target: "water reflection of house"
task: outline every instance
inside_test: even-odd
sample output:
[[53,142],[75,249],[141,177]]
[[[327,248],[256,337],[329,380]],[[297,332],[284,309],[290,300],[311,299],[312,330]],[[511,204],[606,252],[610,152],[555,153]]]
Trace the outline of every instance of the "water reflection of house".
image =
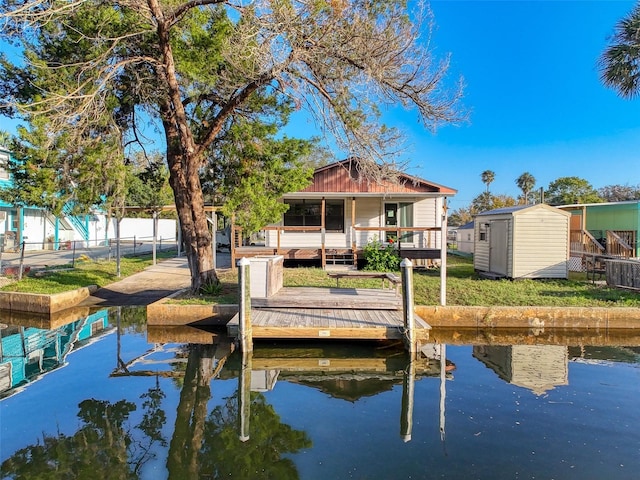
[[277,381],[279,370],[251,370],[251,391],[258,392],[264,392],[273,390]]
[[[272,390],[278,380],[305,385],[323,392],[332,397],[354,402],[361,398],[373,396],[392,389],[397,385],[401,385],[405,377],[408,361],[401,346],[396,349],[391,348],[386,351],[387,355],[381,355],[377,349],[361,346],[357,352],[353,351],[343,357],[338,346],[306,350],[306,356],[294,357],[294,351],[284,352],[276,348],[255,349],[252,361],[251,384],[251,391],[265,391]],[[423,355],[414,362],[416,378],[435,377],[440,375],[440,359],[423,351]],[[454,368],[453,364],[447,361],[448,370]]]
[[26,385],[41,376],[64,365],[66,356],[73,350],[80,348],[105,331],[108,326],[108,311],[104,309],[86,317],[51,330],[19,326],[8,326],[0,331],[0,399],[16,392],[16,388]]
[[474,346],[472,355],[497,373],[499,377],[510,383],[529,389],[537,395],[541,395],[556,386],[568,384],[568,355],[566,346],[548,345],[515,345],[511,346]]

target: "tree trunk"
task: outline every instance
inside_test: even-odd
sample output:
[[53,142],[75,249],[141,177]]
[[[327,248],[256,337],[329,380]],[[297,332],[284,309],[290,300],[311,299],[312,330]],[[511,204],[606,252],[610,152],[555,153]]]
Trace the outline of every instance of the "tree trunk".
[[173,191],[185,250],[191,274],[191,289],[194,293],[207,285],[218,283],[218,279],[213,262],[212,239],[207,220],[199,174],[200,158],[185,153],[178,139],[177,131],[171,132],[169,127],[165,123],[165,130],[167,134],[167,159],[170,175],[169,181]]

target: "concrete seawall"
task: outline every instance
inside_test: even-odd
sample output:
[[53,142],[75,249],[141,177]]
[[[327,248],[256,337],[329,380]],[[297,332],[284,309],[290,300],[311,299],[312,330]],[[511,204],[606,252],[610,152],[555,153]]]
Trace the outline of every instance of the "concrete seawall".
[[238,311],[238,306],[234,304],[230,305],[202,304],[204,305],[187,305],[175,303],[171,303],[171,300],[183,292],[179,291],[165,298],[150,304],[147,307],[147,325],[162,326],[178,326],[192,324],[197,324],[209,326],[224,326]]
[[29,312],[44,314],[51,314],[76,306],[97,290],[96,285],[54,294],[39,294],[15,292],[0,292],[0,309],[8,311]]
[[630,329],[640,329],[640,308],[607,307],[556,307],[534,306],[521,307],[509,306],[493,306],[489,307],[475,306],[416,306],[415,312],[434,328],[571,328]]

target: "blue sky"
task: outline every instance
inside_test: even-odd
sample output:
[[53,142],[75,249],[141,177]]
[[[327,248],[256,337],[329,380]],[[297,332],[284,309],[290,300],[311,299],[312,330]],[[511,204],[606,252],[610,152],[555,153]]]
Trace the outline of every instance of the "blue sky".
[[600,83],[597,60],[613,33],[615,24],[631,10],[635,2],[626,0],[492,1],[435,0],[431,3],[436,25],[433,41],[437,53],[451,55],[450,78],[463,77],[466,87],[463,102],[470,115],[470,122],[457,126],[445,126],[433,134],[421,128],[412,112],[392,112],[387,121],[406,130],[413,145],[409,173],[458,189],[450,204],[453,209],[468,205],[485,187],[480,178],[481,171],[489,169],[497,174],[490,191],[514,195],[520,192],[514,180],[526,170],[536,178],[538,188],[562,176],[578,176],[586,179],[596,188],[611,184],[640,184],[640,100],[623,100]]
[[[596,63],[614,29],[614,25],[631,10],[635,2],[631,0],[509,0],[433,0],[431,4],[436,27],[431,41],[437,56],[452,55],[449,78],[452,84],[462,76],[466,87],[462,106],[469,112],[469,122],[456,126],[445,126],[432,133],[419,124],[415,112],[396,109],[385,112],[385,122],[406,131],[410,148],[408,173],[458,189],[458,194],[449,201],[452,210],[465,206],[485,188],[480,179],[481,172],[488,169],[497,174],[490,191],[516,196],[519,192],[514,180],[526,170],[536,178],[538,187],[547,187],[551,181],[564,176],[578,176],[586,179],[596,188],[612,184],[640,185],[640,99],[624,100],[601,84]],[[291,135],[301,132],[312,135],[313,127],[297,117],[298,125],[291,128]],[[0,118],[0,129],[12,131],[15,123]],[[336,152],[339,159],[346,154]]]

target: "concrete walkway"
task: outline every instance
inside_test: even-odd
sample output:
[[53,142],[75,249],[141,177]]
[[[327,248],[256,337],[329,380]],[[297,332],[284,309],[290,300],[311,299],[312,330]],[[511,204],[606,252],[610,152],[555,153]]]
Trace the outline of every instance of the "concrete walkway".
[[[148,267],[143,271],[120,280],[98,290],[79,305],[81,306],[144,306],[159,300],[179,290],[190,287],[191,281],[190,271],[186,257],[177,257],[161,261],[155,265]],[[217,252],[217,269],[230,268],[230,254]]]
[[190,273],[186,257],[178,257],[162,261],[153,266],[148,267],[143,271],[120,280],[98,290],[82,302],[79,306],[122,306],[147,305],[167,296],[181,289],[189,287],[191,282]]

